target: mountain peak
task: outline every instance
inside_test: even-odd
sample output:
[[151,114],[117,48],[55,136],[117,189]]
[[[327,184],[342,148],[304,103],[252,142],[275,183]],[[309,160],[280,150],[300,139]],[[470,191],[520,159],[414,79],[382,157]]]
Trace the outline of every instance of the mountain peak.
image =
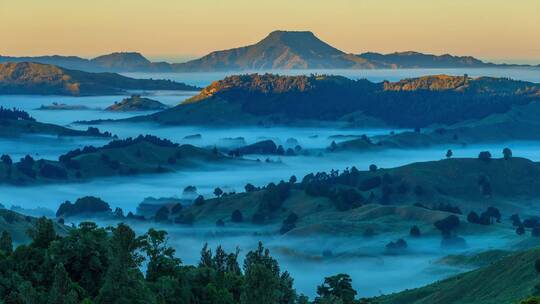
[[90,60],[102,67],[111,68],[116,68],[133,69],[137,67],[150,65],[152,63],[141,54],[137,52],[115,52],[110,54],[99,56]]

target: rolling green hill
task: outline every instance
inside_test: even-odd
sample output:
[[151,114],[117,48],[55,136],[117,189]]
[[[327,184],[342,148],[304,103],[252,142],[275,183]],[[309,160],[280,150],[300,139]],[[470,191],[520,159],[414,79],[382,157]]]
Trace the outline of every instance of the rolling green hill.
[[535,263],[540,257],[540,249],[534,249],[507,256],[492,264],[473,271],[457,275],[447,279],[422,287],[372,299],[370,303],[387,304],[430,304],[434,303],[455,304],[488,304],[517,303],[536,292],[534,287],[540,283],[540,278],[535,268]]
[[209,164],[226,160],[224,156],[205,149],[199,148],[189,145],[179,145],[166,140],[162,140],[152,136],[140,136],[134,139],[116,140],[104,146],[97,148],[91,146],[71,151],[61,156],[58,161],[50,160],[35,160],[28,156],[12,164],[0,164],[0,182],[21,185],[25,185],[41,183],[50,183],[73,182],[99,177],[172,172],[179,169],[204,164]]
[[229,76],[208,86],[197,95],[185,101],[180,105],[155,114],[128,119],[128,121],[150,121],[166,124],[299,124],[316,121],[337,123],[345,120],[352,125],[356,124],[354,113],[359,113],[358,118],[381,121],[391,126],[408,127],[423,127],[435,124],[445,124],[450,125],[468,120],[481,119],[490,115],[509,111],[512,106],[527,104],[540,98],[540,85],[527,82],[493,78],[472,78],[440,75],[405,80],[395,83],[373,83],[366,80],[351,80],[344,77],[324,75],[296,76],[284,76],[269,74],[250,74]]
[[92,73],[75,70],[69,70],[57,66],[45,64],[25,62],[18,63],[6,63],[0,64],[0,94],[30,94],[53,95],[100,95],[125,93],[126,90],[197,90],[198,88],[181,83],[165,80],[157,80],[135,79],[123,76],[113,73]]
[[[15,243],[24,243],[28,242],[30,238],[27,233],[29,229],[33,228],[35,224],[37,219],[33,217],[22,215],[18,213],[5,209],[0,209],[0,233],[4,231],[9,232],[12,238]],[[69,228],[63,225],[56,223],[54,225],[55,230],[58,234],[63,235],[67,234]]]

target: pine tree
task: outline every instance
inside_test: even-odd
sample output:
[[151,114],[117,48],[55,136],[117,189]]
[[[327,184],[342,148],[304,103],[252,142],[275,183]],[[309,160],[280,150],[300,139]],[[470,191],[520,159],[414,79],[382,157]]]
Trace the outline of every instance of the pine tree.
[[0,251],[2,251],[5,253],[3,254],[10,255],[13,251],[13,247],[11,235],[7,231],[3,231],[0,237]]
[[74,304],[78,303],[78,296],[69,277],[67,272],[61,262],[55,266],[53,273],[53,281],[48,297],[47,304]]

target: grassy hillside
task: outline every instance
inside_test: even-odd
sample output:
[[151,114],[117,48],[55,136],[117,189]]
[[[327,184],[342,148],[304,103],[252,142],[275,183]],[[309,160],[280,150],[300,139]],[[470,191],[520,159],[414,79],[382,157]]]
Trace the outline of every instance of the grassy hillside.
[[[28,230],[35,226],[36,218],[28,216],[22,215],[18,213],[5,209],[0,209],[0,232],[5,231],[9,232],[15,243],[24,243],[28,242],[30,238],[27,234]],[[55,223],[54,226],[55,229],[58,234],[63,235],[67,234],[68,229],[66,226]]]
[[113,73],[92,73],[74,70],[69,70],[53,65],[24,62],[19,63],[8,63],[0,64],[0,94],[30,94],[53,95],[95,95],[118,94],[125,92],[127,90],[197,90],[197,88],[192,86],[167,80],[157,80],[135,79],[123,76]]
[[[292,235],[332,234],[361,235],[368,229],[381,233],[399,233],[406,236],[413,225],[417,225],[423,233],[440,235],[432,224],[456,212],[461,222],[457,231],[461,235],[481,233],[502,233],[513,237],[515,229],[507,219],[512,213],[518,213],[524,218],[533,215],[534,203],[540,196],[540,165],[527,159],[511,158],[485,161],[477,159],[449,159],[437,161],[415,163],[397,168],[369,171],[347,170],[341,173],[336,172],[311,174],[294,184],[282,182],[259,188],[250,187],[248,192],[224,195],[218,198],[212,198],[183,209],[178,217],[188,219],[190,223],[206,225],[221,221],[227,225],[236,225],[240,223],[250,223],[274,225],[276,232],[291,214],[295,215],[294,223],[286,232]],[[495,225],[468,224],[467,215],[471,210],[480,213],[491,206],[499,208],[504,223]],[[242,214],[242,221],[235,221],[232,214],[237,211]],[[531,246],[524,244],[524,248]]]
[[59,161],[49,160],[35,160],[28,156],[12,164],[0,164],[0,182],[22,185],[42,183],[72,182],[100,177],[171,172],[183,168],[225,160],[225,157],[208,150],[199,148],[189,145],[178,145],[166,140],[161,140],[151,136],[141,136],[134,139],[116,140],[100,148],[88,147],[71,151],[59,157]]
[[165,104],[153,99],[141,97],[140,95],[132,95],[130,98],[124,98],[121,102],[116,102],[104,110],[108,111],[117,112],[140,111],[155,111],[169,108]]
[[540,249],[535,249],[514,254],[503,258],[491,265],[446,279],[417,289],[409,290],[390,295],[372,299],[372,303],[387,304],[430,304],[434,303],[455,304],[487,304],[516,303],[534,293],[536,285],[540,283],[540,278],[534,266],[536,260],[540,258]]
[[38,122],[25,111],[14,109],[7,109],[0,106],[0,137],[14,137],[22,135],[37,134],[42,134],[62,136],[83,136],[106,137],[111,137],[112,135],[108,132],[101,133],[96,127],[90,127],[85,131],[75,130],[52,124]]
[[472,119],[480,119],[493,114],[506,112],[514,105],[526,104],[540,98],[540,86],[533,83],[493,78],[482,78],[474,79],[442,75],[405,80],[395,83],[372,83],[366,80],[352,80],[338,76],[319,75],[301,76],[283,76],[268,74],[254,74],[229,76],[208,86],[197,95],[185,101],[180,105],[162,112],[147,116],[134,118],[128,121],[152,121],[168,124],[261,124],[268,122],[276,124],[299,123],[310,121],[344,122],[345,117],[348,124],[358,125],[351,113],[361,113],[360,117],[380,121],[392,126],[409,127],[423,127],[434,124],[452,124]]

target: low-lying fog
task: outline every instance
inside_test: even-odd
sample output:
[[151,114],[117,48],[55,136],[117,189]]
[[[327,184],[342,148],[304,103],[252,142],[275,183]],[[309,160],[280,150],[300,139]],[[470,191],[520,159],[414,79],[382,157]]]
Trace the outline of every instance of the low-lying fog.
[[[169,231],[169,245],[176,249],[176,254],[186,264],[198,264],[200,257],[200,251],[204,243],[208,243],[212,251],[220,244],[229,252],[234,251],[236,247],[240,248],[240,264],[247,252],[255,248],[260,240],[271,250],[271,255],[277,259],[283,271],[288,270],[295,280],[294,285],[298,293],[303,293],[313,298],[316,294],[316,286],[322,283],[324,277],[342,273],[351,275],[354,287],[360,297],[374,296],[422,286],[468,269],[440,263],[440,259],[448,254],[473,253],[481,250],[505,248],[510,244],[510,240],[515,238],[499,234],[487,235],[480,237],[466,237],[469,248],[460,250],[441,249],[439,236],[428,236],[417,239],[395,234],[378,235],[372,238],[352,237],[283,237],[261,233],[261,228],[222,228],[210,227],[194,228],[161,226],[156,227]],[[408,250],[398,255],[388,255],[384,246],[389,242],[404,237],[408,243]],[[145,233],[150,226],[155,228],[156,224],[138,224],[131,226],[140,234]],[[267,227],[268,232],[275,231],[278,227]],[[115,225],[111,222],[102,222],[101,225]]]
[[[168,174],[105,178],[82,183],[21,187],[0,184],[0,203],[7,207],[17,205],[26,208],[44,207],[55,211],[60,203],[88,195],[99,196],[114,207],[122,207],[125,212],[134,210],[145,197],[181,197],[184,186],[195,185],[201,195],[210,196],[215,187],[222,187],[226,191],[242,191],[246,183],[262,185],[295,175],[300,178],[308,173],[355,166],[364,171],[371,163],[383,167],[395,167],[413,162],[443,159],[448,148],[453,148],[454,157],[476,157],[479,151],[490,150],[495,157],[500,157],[502,149],[508,145],[516,156],[540,161],[540,142],[523,142],[497,143],[459,147],[434,147],[427,149],[393,150],[358,153],[329,153],[324,150],[332,141],[334,135],[377,135],[401,130],[379,129],[340,129],[326,126],[303,128],[272,128],[252,127],[240,128],[162,127],[150,124],[102,124],[99,128],[122,137],[151,134],[170,139],[176,142],[208,147],[238,145],[241,140],[230,140],[241,136],[246,145],[265,139],[273,139],[279,144],[288,145],[288,138],[293,138],[305,149],[311,150],[309,155],[289,156],[270,156],[272,163],[263,162],[268,157],[252,155],[246,158],[264,160],[260,163],[251,161],[244,164],[224,165],[205,165]],[[358,238],[285,238],[267,235],[254,235],[252,229],[183,228],[179,226],[169,226],[170,242],[177,250],[177,254],[188,264],[197,263],[202,245],[207,242],[213,247],[219,244],[232,251],[238,245],[242,250],[241,257],[261,240],[269,246],[283,268],[292,273],[298,291],[314,297],[317,286],[325,276],[342,272],[351,274],[360,296],[370,296],[420,286],[462,270],[433,262],[450,252],[441,252],[438,238],[408,239],[410,251],[404,255],[390,256],[384,254],[384,245],[405,235],[383,235],[372,239]],[[126,96],[73,97],[47,96],[0,96],[0,106],[26,110],[39,121],[67,125],[78,120],[113,119],[130,117],[141,113],[114,113],[101,110]],[[106,143],[108,139],[86,138],[58,138],[54,136],[24,136],[17,138],[0,138],[0,154],[8,154],[17,159],[27,154],[53,159],[70,150],[87,145],[99,146]],[[540,82],[538,71],[523,69],[477,69],[469,70],[455,69],[451,70],[408,70],[324,71],[329,74],[339,74],[353,78],[367,78],[373,81],[392,80],[429,74],[478,75],[501,76]],[[137,74],[129,76],[153,78],[167,78],[201,86],[222,78],[224,73],[160,74]],[[466,239],[472,250],[508,247],[507,236],[493,235]],[[173,106],[197,92],[141,92],[146,96]],[[49,105],[53,102],[87,106],[90,110],[36,110],[42,105]],[[327,249],[332,250],[332,257],[322,258],[322,252]],[[135,228],[142,233],[149,228],[150,223]],[[201,139],[185,139],[184,137],[200,133]],[[84,130],[87,126],[71,125]]]
[[[373,82],[381,82],[385,80],[392,81],[397,81],[406,78],[443,74],[459,76],[466,74],[472,77],[486,76],[495,77],[508,77],[514,79],[535,82],[540,82],[540,74],[537,68],[512,68],[508,69],[494,68],[454,68],[452,69],[396,69],[362,70],[353,70],[349,69],[343,70],[280,70],[258,71],[245,71],[240,73],[244,74],[255,73],[274,73],[286,75],[318,74],[339,75],[353,79],[367,79]],[[168,79],[202,87],[209,85],[212,81],[219,80],[230,75],[239,74],[239,72],[212,72],[210,73],[125,73],[123,74],[130,77],[139,78]]]

